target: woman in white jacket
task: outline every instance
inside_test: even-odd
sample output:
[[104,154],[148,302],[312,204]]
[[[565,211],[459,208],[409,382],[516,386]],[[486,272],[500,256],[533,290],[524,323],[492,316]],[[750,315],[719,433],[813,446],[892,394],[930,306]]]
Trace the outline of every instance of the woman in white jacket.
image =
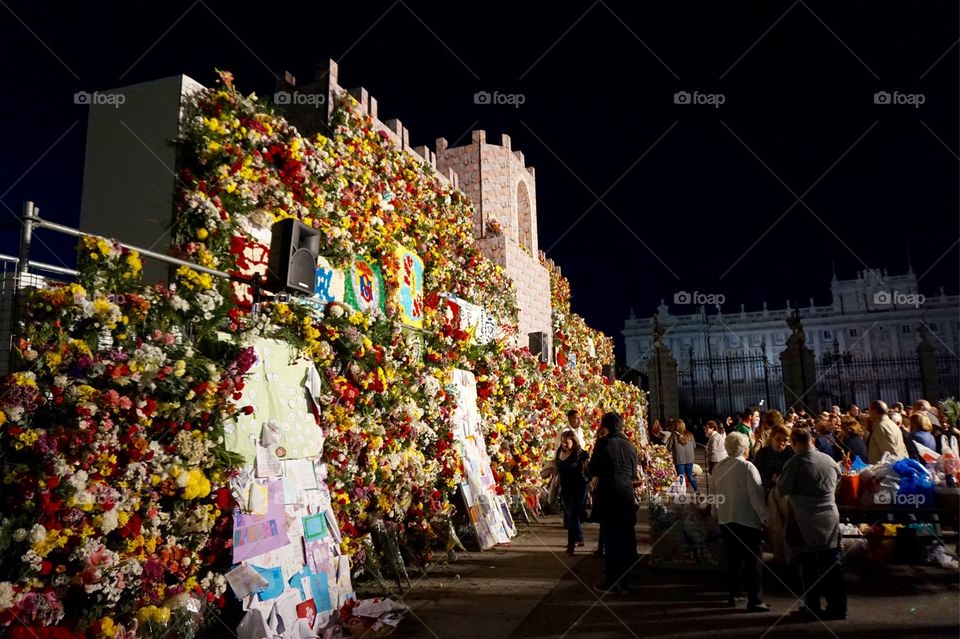
[[706,459],[708,466],[708,472],[712,475],[716,464],[726,458],[727,454],[724,447],[725,435],[714,420],[710,420],[705,423],[704,432],[707,437],[706,452]]

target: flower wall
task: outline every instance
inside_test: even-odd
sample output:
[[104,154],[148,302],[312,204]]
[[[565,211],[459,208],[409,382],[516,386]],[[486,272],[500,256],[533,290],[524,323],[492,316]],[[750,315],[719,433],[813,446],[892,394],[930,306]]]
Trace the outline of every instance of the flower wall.
[[[546,365],[513,343],[517,318],[516,293],[502,269],[482,255],[472,233],[472,203],[410,155],[397,150],[344,95],[326,134],[306,138],[272,108],[238,92],[225,72],[219,86],[196,95],[184,123],[172,252],[197,264],[232,272],[250,272],[251,255],[262,254],[272,223],[291,216],[321,231],[320,254],[341,269],[360,256],[382,264],[388,296],[398,281],[397,244],[414,250],[425,262],[423,331],[412,332],[402,326],[395,303],[364,314],[340,303],[329,303],[321,315],[296,302],[268,302],[254,315],[230,283],[185,267],[175,270],[170,286],[142,286],[138,255],[101,240],[82,241],[80,282],[41,290],[32,297],[18,348],[25,371],[6,378],[0,400],[0,449],[5,452],[0,540],[0,624],[55,636],[192,636],[206,608],[223,605],[231,535],[229,479],[240,461],[223,447],[223,428],[237,413],[255,410],[242,404],[244,374],[252,364],[249,340],[258,335],[289,340],[315,365],[322,379],[320,416],[329,486],[345,549],[359,563],[370,546],[363,542],[378,520],[399,534],[406,559],[425,563],[446,533],[461,469],[452,434],[453,399],[446,390],[452,368],[475,371],[489,450],[499,489],[513,496],[534,495],[568,408],[580,408],[592,430],[605,410],[621,411],[631,432],[643,415],[640,389],[601,377],[602,365],[614,362],[612,342],[570,311],[568,282],[554,272],[551,281],[557,365]],[[447,293],[484,307],[500,325],[501,337],[483,345],[457,325],[446,302]]]

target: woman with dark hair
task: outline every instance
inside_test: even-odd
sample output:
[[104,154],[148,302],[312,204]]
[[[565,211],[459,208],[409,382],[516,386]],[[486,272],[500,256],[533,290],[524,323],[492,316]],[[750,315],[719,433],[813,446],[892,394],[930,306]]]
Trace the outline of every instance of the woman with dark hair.
[[841,440],[845,448],[853,455],[860,458],[861,463],[866,463],[868,458],[868,453],[867,446],[863,437],[864,433],[861,425],[857,420],[849,417],[843,417],[841,420]]
[[560,492],[563,503],[568,534],[566,553],[573,555],[575,546],[582,546],[584,541],[581,519],[585,509],[588,480],[585,469],[589,456],[581,447],[573,430],[566,430],[561,435],[561,443],[555,461],[560,480]]
[[829,456],[838,462],[843,460],[844,456],[844,450],[840,443],[836,438],[834,427],[828,419],[821,419],[816,422],[816,431],[815,448],[821,452]]
[[759,473],[764,490],[769,512],[768,524],[769,538],[775,562],[785,564],[788,556],[784,535],[786,520],[784,501],[776,488],[776,482],[784,466],[794,453],[789,443],[791,431],[783,424],[777,423],[770,427],[765,445],[757,452],[753,461]]
[[763,413],[758,431],[757,432],[751,455],[755,456],[767,445],[772,429],[776,426],[782,426],[786,423],[783,416],[778,409],[772,409]]
[[768,431],[765,444],[756,454],[754,464],[758,469],[764,489],[768,494],[775,486],[777,479],[785,464],[793,454],[793,449],[789,446],[790,430],[782,424],[776,424]]
[[660,420],[655,419],[650,429],[650,442],[653,444],[664,445],[664,435]]

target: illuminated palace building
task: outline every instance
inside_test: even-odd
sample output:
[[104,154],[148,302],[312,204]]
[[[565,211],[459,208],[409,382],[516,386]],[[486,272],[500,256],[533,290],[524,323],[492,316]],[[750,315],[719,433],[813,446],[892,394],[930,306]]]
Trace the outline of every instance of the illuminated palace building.
[[[678,292],[670,306],[662,300],[654,317],[637,318],[632,312],[623,329],[628,367],[646,372],[654,355],[654,321],[658,321],[663,332],[661,358],[668,352],[677,362],[682,405],[685,388],[701,366],[716,386],[735,386],[742,381],[744,367],[764,369],[755,376],[767,375],[766,388],[771,388],[771,372],[779,374],[780,357],[792,332],[786,319],[798,311],[806,341],[819,365],[842,359],[851,373],[858,368],[864,374],[877,363],[888,366],[891,377],[896,377],[896,362],[906,362],[913,371],[921,340],[934,349],[940,362],[956,362],[960,347],[960,295],[946,295],[942,287],[936,295],[919,291],[917,275],[910,268],[906,274],[891,276],[877,268],[856,273],[857,278],[842,280],[834,276],[831,285],[832,303],[818,307],[812,298],[806,307],[797,307],[788,300],[785,308],[769,309],[765,301],[762,310],[731,312],[722,306],[704,304],[706,296],[693,292]],[[921,393],[919,380],[890,394],[906,401],[905,393]],[[944,370],[944,381],[951,384],[931,393],[954,394],[953,373]],[[866,384],[862,391],[863,399],[876,394],[876,384]],[[860,391],[854,396],[860,401]]]

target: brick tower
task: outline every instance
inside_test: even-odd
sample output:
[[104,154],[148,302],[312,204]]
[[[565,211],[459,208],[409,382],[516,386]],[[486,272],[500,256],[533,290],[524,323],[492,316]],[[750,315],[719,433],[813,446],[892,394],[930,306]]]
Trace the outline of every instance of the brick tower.
[[[473,222],[475,234],[485,255],[503,267],[514,282],[518,296],[520,340],[524,344],[529,333],[544,332],[552,336],[549,273],[539,261],[535,169],[526,166],[522,152],[512,150],[509,135],[503,134],[499,145],[487,143],[485,131],[475,130],[469,145],[450,147],[442,137],[436,141],[436,166],[442,173],[451,171],[457,175],[459,188],[470,197],[476,208]],[[500,226],[499,232],[492,230]]]

